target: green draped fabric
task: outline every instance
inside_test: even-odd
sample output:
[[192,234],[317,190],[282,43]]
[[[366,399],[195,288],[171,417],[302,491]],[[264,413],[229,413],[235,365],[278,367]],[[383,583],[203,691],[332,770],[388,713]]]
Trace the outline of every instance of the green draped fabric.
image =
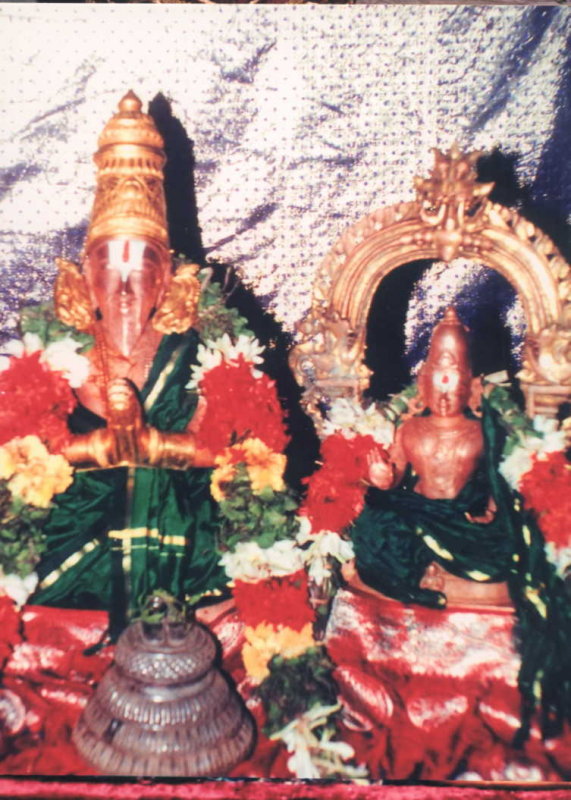
[[[399,488],[388,491],[369,489],[365,508],[352,527],[357,569],[364,582],[387,595],[406,603],[417,603],[433,607],[444,606],[447,598],[441,593],[418,587],[428,563],[435,560],[450,572],[465,579],[507,582],[517,615],[516,635],[522,660],[518,681],[522,696],[522,726],[516,741],[519,745],[527,736],[534,709],[540,709],[542,730],[546,736],[558,733],[564,720],[571,722],[571,606],[564,584],[546,558],[542,536],[532,514],[522,509],[522,499],[508,487],[497,470],[503,446],[502,430],[494,410],[484,401],[483,427],[485,442],[485,455],[476,473],[456,499],[432,501],[414,492],[415,479],[409,472]],[[492,495],[499,510],[491,524],[472,523],[466,519],[465,512],[481,513]]]
[[[226,583],[225,573],[218,564],[219,556],[216,549],[217,510],[209,491],[210,469],[196,468],[184,471],[153,468],[120,468],[77,470],[72,486],[58,498],[45,528],[47,550],[38,568],[39,588],[32,599],[33,603],[65,607],[106,609],[111,612],[111,633],[116,636],[146,594],[163,588],[179,598],[223,588]],[[163,339],[141,395],[147,423],[165,431],[183,431],[194,412],[196,398],[184,390],[196,354],[197,336],[191,332],[185,336],[173,335]]]

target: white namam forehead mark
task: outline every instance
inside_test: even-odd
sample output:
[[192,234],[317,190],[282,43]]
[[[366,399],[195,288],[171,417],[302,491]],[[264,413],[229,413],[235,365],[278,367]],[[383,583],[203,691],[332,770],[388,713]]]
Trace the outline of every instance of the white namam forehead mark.
[[434,371],[432,377],[432,382],[434,387],[443,390],[449,391],[457,389],[460,379],[460,374],[458,370],[454,368],[449,369],[439,369]]
[[148,246],[146,241],[137,239],[130,239],[128,240],[112,240],[107,243],[108,262],[106,266],[109,269],[115,269],[119,271],[122,282],[126,282],[132,272],[143,268],[143,257],[145,249]]

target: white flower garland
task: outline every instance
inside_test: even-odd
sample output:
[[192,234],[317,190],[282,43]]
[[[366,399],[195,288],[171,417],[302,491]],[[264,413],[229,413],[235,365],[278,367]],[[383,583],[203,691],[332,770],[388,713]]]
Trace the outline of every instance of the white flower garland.
[[[329,777],[342,777],[353,780],[366,779],[368,774],[364,766],[354,767],[343,763],[355,757],[355,752],[352,746],[345,742],[331,740],[332,731],[326,727],[329,717],[339,711],[342,706],[338,704],[333,706],[316,705],[293,720],[279,731],[272,735],[272,740],[282,740],[291,755],[287,763],[290,770],[299,779],[321,779]],[[315,733],[315,729],[325,727],[319,736]]]
[[382,415],[374,402],[364,407],[354,399],[341,398],[333,401],[323,425],[323,432],[327,436],[340,432],[345,438],[353,438],[357,435],[371,435],[378,444],[387,447],[392,444],[394,437],[394,425]]
[[0,569],[0,593],[9,596],[16,604],[20,608],[24,606],[29,596],[35,591],[38,581],[38,576],[36,572],[32,572],[23,578],[15,574],[11,574],[5,575]]
[[253,377],[261,377],[262,373],[254,369],[254,365],[261,364],[263,360],[262,355],[264,348],[255,337],[241,334],[234,343],[229,335],[225,333],[217,339],[209,341],[205,344],[198,344],[196,363],[191,372],[191,378],[186,388],[197,390],[206,373],[223,362],[236,363],[241,355],[251,365]]
[[534,456],[539,459],[545,458],[547,454],[565,449],[565,431],[555,429],[556,421],[539,416],[533,419],[533,424],[536,434],[524,434],[520,442],[509,455],[502,460],[499,467],[500,472],[513,489],[519,490],[523,476],[532,469]]
[[40,361],[53,371],[60,372],[68,382],[71,388],[76,389],[81,387],[87,379],[89,374],[89,360],[77,352],[83,345],[72,337],[68,335],[49,344],[45,347],[40,337],[32,333],[25,333],[21,340],[13,339],[3,345],[0,357],[0,371],[8,369],[12,357],[20,357],[40,351]]
[[296,572],[304,567],[304,554],[294,540],[279,540],[267,548],[261,548],[257,542],[239,542],[234,551],[224,553],[220,560],[229,578],[249,582],[255,582],[273,577],[282,577]]

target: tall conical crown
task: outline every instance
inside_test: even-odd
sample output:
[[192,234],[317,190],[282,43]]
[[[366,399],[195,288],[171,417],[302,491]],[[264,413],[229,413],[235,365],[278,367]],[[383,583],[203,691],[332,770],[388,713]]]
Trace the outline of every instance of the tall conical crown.
[[120,101],[118,111],[105,126],[98,142],[99,148],[93,158],[98,168],[96,194],[85,246],[86,250],[103,238],[126,236],[146,238],[168,248],[168,234],[163,179],[163,167],[165,162],[164,143],[151,117],[142,112],[142,103],[133,92],[129,91]]
[[471,372],[469,353],[468,333],[458,316],[454,307],[449,305],[446,309],[443,317],[433,330],[426,364],[428,368],[438,365],[443,353],[447,353],[453,357],[458,368],[467,372]]

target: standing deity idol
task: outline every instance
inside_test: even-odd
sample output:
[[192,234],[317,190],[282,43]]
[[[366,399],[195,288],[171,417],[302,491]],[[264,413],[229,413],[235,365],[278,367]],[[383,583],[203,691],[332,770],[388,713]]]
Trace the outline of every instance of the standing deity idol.
[[127,617],[152,590],[163,589],[180,598],[222,588],[225,581],[215,548],[216,508],[209,494],[209,468],[214,463],[212,454],[195,446],[193,430],[197,419],[196,397],[185,391],[198,346],[198,336],[193,329],[200,289],[196,265],[184,265],[173,272],[167,229],[163,178],[164,154],[162,137],[132,91],[120,101],[119,110],[104,128],[94,160],[98,168],[96,194],[80,268],[60,259],[55,291],[56,312],[63,323],[92,335],[94,344],[89,352],[90,376],[77,392],[81,405],[70,420],[74,435],[64,454],[76,468],[73,486],[59,497],[45,529],[47,550],[38,568],[39,585],[33,601],[38,604],[110,610],[113,637],[124,627]]

